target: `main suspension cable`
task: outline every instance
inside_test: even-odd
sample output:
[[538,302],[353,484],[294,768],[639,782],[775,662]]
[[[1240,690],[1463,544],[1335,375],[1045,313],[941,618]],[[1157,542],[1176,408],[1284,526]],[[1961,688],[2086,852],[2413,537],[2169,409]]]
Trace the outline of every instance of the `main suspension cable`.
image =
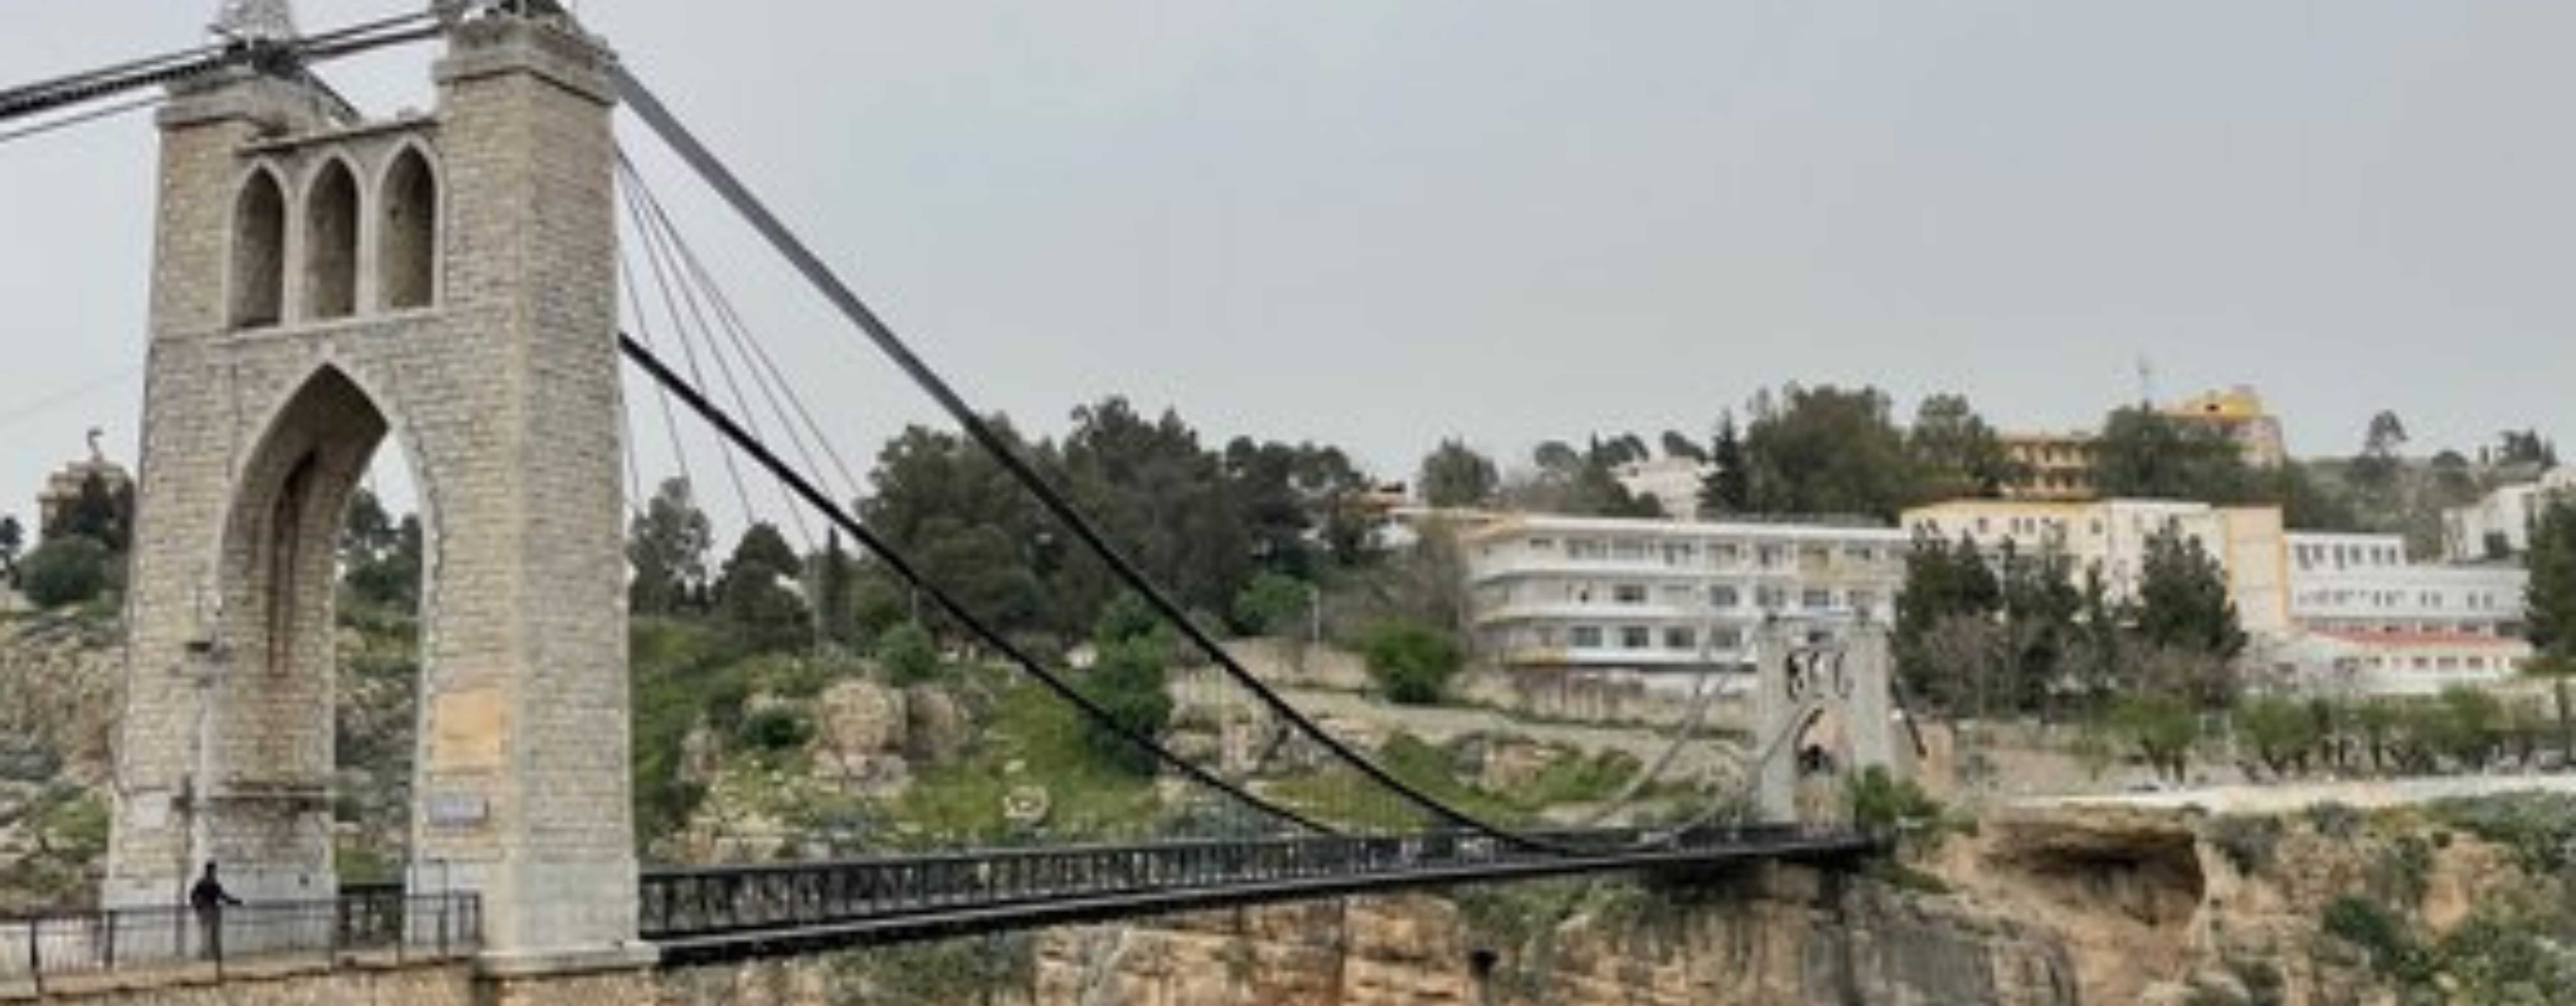
[[1102,727],[1184,775],[1278,819],[1320,834],[1337,834],[1333,827],[1231,784],[1174,753],[1122,721],[1046,667],[1000,631],[988,625],[939,584],[929,579],[908,557],[862,523],[747,430],[696,387],[669,368],[649,348],[621,332],[618,340],[622,353],[798,497],[873,554],[884,565],[966,629]]
[[963,430],[1036,497],[1046,510],[1166,621],[1260,701],[1323,745],[1334,757],[1443,822],[1521,847],[1567,853],[1581,851],[1562,843],[1510,831],[1469,814],[1393,775],[1326,731],[1254,675],[1216,641],[1021,456],[783,223],[621,63],[608,68],[620,96],[665,142],[901,370],[937,402]]

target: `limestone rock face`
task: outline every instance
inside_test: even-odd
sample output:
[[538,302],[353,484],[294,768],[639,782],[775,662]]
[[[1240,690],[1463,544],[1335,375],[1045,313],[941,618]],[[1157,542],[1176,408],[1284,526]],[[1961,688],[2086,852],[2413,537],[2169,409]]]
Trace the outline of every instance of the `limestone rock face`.
[[1206,1006],[1782,1006],[1820,1002],[2057,1006],[2079,1002],[2073,963],[2051,933],[1946,899],[1924,899],[1864,881],[1837,882],[1794,868],[1749,877],[1724,896],[1638,919],[1579,913],[1542,929],[1546,935],[1523,946],[1496,946],[1448,900],[1427,896],[1372,898],[1194,916],[1151,929],[1105,927],[1052,934],[1040,939],[1036,1001],[1053,1004],[1125,1003]]
[[884,796],[899,792],[909,779],[909,767],[904,755],[911,736],[907,695],[865,679],[850,679],[835,684],[818,697],[815,771],[829,780],[861,795]]

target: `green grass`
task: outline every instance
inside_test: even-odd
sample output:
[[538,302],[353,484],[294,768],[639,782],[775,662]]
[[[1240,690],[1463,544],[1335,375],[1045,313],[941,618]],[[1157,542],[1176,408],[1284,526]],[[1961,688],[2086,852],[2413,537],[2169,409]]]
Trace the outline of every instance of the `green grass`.
[[[1396,733],[1373,755],[1378,764],[1396,779],[1456,809],[1483,820],[1513,826],[1539,823],[1549,809],[1600,802],[1616,795],[1642,770],[1634,758],[1618,751],[1565,757],[1545,767],[1529,784],[1504,794],[1490,791],[1457,777],[1450,752],[1408,734]],[[1422,812],[1394,799],[1350,770],[1337,768],[1323,773],[1282,780],[1265,787],[1266,794],[1295,809],[1337,824],[1374,830],[1411,830],[1430,824]]]
[[[1032,785],[1046,789],[1052,804],[1042,832],[1049,837],[1110,837],[1148,832],[1158,820],[1161,808],[1153,779],[1123,770],[1103,759],[1086,742],[1078,712],[1038,684],[1012,682],[1000,684],[982,736],[957,761],[921,769],[887,816],[910,827],[918,839],[933,842],[996,842],[1018,837],[1002,815],[1003,796],[1016,787]],[[1017,774],[1005,771],[1016,761],[1021,767]]]

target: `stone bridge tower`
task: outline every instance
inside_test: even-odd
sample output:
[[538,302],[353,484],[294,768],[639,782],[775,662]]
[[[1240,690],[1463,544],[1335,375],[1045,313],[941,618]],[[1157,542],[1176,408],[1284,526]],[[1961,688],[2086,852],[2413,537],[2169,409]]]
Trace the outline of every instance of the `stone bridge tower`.
[[1893,666],[1886,630],[1867,624],[1814,633],[1804,626],[1773,622],[1760,629],[1755,700],[1756,807],[1762,820],[1815,822],[1838,817],[1842,780],[1868,767],[1880,767],[1903,778],[1910,773],[1909,749],[1898,743],[1899,724],[1893,690]]
[[112,906],[172,905],[200,862],[220,861],[229,887],[252,902],[333,897],[332,807],[335,540],[347,502],[380,445],[402,451],[416,479],[424,526],[420,702],[408,875],[415,891],[474,890],[483,897],[487,966],[540,971],[636,955],[636,873],[630,805],[619,366],[616,348],[613,98],[605,49],[547,3],[451,14],[432,112],[368,122],[309,84],[244,71],[177,90],[162,116],[143,463],[129,606],[127,689],[106,900]]

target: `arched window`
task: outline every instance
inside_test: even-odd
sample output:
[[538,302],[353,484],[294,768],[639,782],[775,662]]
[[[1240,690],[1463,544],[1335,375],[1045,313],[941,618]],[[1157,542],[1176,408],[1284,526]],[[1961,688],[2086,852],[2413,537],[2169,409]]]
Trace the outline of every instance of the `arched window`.
[[228,321],[232,328],[253,328],[274,325],[280,320],[283,300],[283,263],[286,221],[283,192],[274,175],[264,170],[251,174],[236,201]]
[[308,194],[304,277],[306,316],[315,320],[345,317],[355,312],[358,250],[358,191],[355,178],[345,163],[335,159],[325,166]]
[[380,190],[382,209],[379,234],[378,264],[382,306],[396,310],[429,306],[434,298],[437,251],[438,190],[427,160],[418,149],[406,149],[392,161]]

